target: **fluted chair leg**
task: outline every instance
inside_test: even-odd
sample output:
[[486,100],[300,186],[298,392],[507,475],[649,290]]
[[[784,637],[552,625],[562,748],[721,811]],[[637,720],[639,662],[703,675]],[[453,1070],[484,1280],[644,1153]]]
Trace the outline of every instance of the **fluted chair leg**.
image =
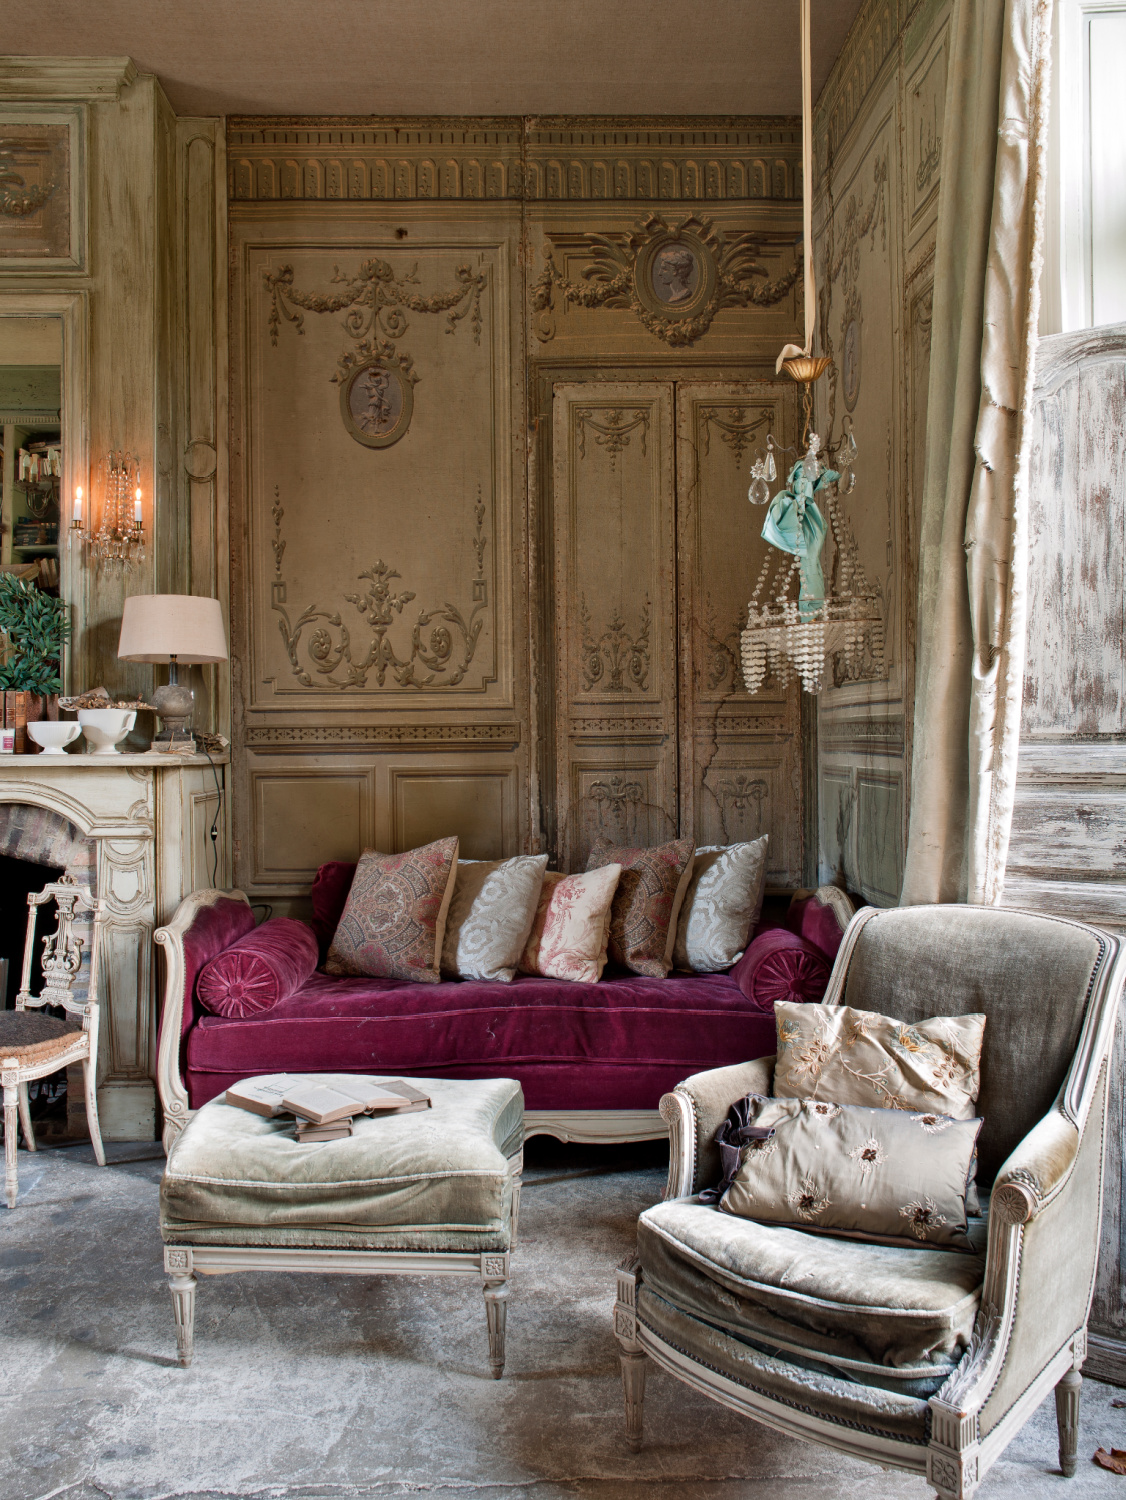
[[641,1446],[643,1423],[643,1408],[648,1359],[645,1354],[622,1352],[620,1356],[626,1419],[626,1441],[631,1451],[638,1452]]
[[1064,1477],[1074,1477],[1077,1469],[1078,1435],[1082,1378],[1078,1370],[1073,1368],[1064,1375],[1055,1388],[1060,1467]]

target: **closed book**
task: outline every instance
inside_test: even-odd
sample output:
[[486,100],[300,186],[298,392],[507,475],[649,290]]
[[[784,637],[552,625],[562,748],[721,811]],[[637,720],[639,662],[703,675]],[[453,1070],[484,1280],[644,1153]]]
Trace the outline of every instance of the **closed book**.
[[225,1103],[242,1108],[267,1118],[272,1118],[290,1112],[283,1104],[283,1098],[287,1087],[294,1082],[293,1075],[280,1075],[276,1078],[266,1078],[244,1081],[226,1089]]
[[351,1118],[324,1125],[317,1125],[302,1121],[298,1122],[296,1137],[299,1142],[305,1143],[325,1141],[346,1138],[353,1135],[353,1126]]

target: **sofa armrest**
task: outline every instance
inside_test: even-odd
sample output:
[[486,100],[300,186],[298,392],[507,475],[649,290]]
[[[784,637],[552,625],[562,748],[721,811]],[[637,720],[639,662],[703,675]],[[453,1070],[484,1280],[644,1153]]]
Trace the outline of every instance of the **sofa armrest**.
[[1022,1140],[1004,1163],[994,1183],[991,1199],[992,1206],[1003,1206],[1004,1217],[1010,1223],[1027,1223],[1037,1216],[1064,1186],[1076,1160],[1081,1135],[1075,1124],[1057,1109],[1052,1109]]
[[720,1158],[714,1140],[732,1105],[750,1092],[771,1094],[775,1058],[770,1056],[693,1075],[677,1085],[675,1090],[661,1099],[660,1110],[670,1129],[670,1161],[665,1199],[691,1195],[720,1177]]
[[192,893],[181,902],[170,923],[154,931],[154,941],[165,952],[165,981],[159,1033],[156,1080],[164,1118],[162,1140],[166,1153],[190,1116],[189,1100],[181,1069],[183,1040],[193,1020],[192,1006],[196,976],[203,964],[255,926],[248,899],[241,891],[206,890]]

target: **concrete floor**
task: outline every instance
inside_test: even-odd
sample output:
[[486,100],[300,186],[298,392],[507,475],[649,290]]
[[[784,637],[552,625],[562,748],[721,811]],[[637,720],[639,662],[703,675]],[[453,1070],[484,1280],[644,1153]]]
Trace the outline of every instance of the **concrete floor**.
[[[21,1195],[15,1212],[0,1211],[0,1500],[220,1500],[342,1500],[417,1495],[433,1500],[639,1500],[656,1495],[686,1500],[852,1500],[852,1496],[920,1500],[931,1493],[922,1479],[886,1472],[782,1436],[714,1405],[658,1370],[649,1375],[646,1448],[633,1458],[622,1442],[621,1397],[610,1317],[614,1266],[631,1244],[636,1214],[661,1194],[663,1148],[571,1148],[531,1142],[508,1328],[508,1366],[501,1383],[488,1378],[483,1303],[476,1286],[452,1280],[249,1275],[201,1281],[193,1367],[179,1370],[157,1231],[157,1188],[163,1159],[156,1145],[109,1146],[110,1167],[100,1171],[84,1145],[20,1155]],[[1097,1445],[1126,1447],[1126,1412],[1109,1404],[1126,1393],[1086,1382],[1078,1477],[1067,1482],[1057,1473],[1054,1404],[1046,1403],[986,1479],[981,1500],[1126,1496],[1126,1482],[1089,1462]]]

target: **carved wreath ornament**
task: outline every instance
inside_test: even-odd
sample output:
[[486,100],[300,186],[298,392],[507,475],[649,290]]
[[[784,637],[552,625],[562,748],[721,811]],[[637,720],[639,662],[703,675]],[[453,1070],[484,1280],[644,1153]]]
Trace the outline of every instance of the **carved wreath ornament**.
[[630,233],[586,236],[582,245],[591,262],[582,269],[582,281],[571,281],[556,267],[550,247],[544,251],[545,266],[532,291],[536,334],[543,343],[555,336],[555,292],[579,306],[625,308],[633,312],[647,330],[673,347],[691,344],[706,333],[720,308],[776,305],[798,281],[801,267],[798,261],[780,277],[772,280],[758,258],[761,246],[749,233],[729,237],[709,219],[693,216],[671,223],[656,213],[639,222]]
[[415,267],[399,277],[388,261],[375,258],[361,263],[358,275],[350,276],[335,268],[332,281],[343,286],[340,292],[324,294],[301,291],[295,287],[292,265],[262,272],[271,300],[269,323],[271,343],[276,347],[282,319],[294,325],[298,334],[304,334],[304,311],[323,313],[346,312],[342,327],[353,345],[342,353],[332,380],[340,386],[341,416],[349,435],[366,447],[388,447],[406,434],[413,411],[413,388],[420,378],[413,367],[413,357],[397,344],[409,327],[407,311],[423,314],[446,313],[446,333],[453,334],[460,322],[468,317],[475,343],[480,344],[482,324],[481,298],[488,281],[488,268],[477,271],[465,265],[456,268],[454,288],[426,297],[412,289],[419,284]]

